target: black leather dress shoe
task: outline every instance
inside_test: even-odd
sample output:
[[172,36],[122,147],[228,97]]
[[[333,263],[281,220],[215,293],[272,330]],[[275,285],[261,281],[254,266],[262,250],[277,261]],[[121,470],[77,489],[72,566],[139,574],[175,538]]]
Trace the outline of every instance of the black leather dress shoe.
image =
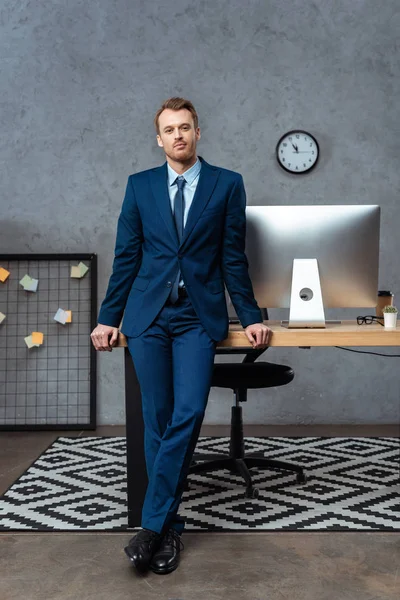
[[165,535],[158,550],[155,553],[150,563],[150,568],[154,573],[161,574],[167,574],[172,572],[178,567],[180,558],[180,551],[184,549],[184,546],[179,534],[175,529],[170,528]]
[[124,549],[126,554],[138,571],[143,572],[148,568],[153,555],[158,549],[162,541],[162,535],[156,532],[146,529],[142,529],[132,538]]

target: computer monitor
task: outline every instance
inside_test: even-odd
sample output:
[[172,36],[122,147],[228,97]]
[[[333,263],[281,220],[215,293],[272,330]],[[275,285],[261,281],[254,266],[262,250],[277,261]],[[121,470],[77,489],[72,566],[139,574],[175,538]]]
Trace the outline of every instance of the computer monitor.
[[324,308],[375,307],[377,302],[379,253],[380,207],[376,205],[300,205],[294,206],[246,206],[246,239],[245,250],[249,265],[249,272],[258,306],[268,308],[290,307],[288,327],[325,327]]

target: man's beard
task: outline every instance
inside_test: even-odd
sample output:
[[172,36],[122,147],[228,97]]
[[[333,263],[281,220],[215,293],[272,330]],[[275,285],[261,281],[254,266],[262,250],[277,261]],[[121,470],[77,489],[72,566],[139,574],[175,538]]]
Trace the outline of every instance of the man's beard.
[[191,160],[195,152],[195,147],[187,144],[183,150],[177,150],[177,152],[175,148],[172,148],[173,155],[169,154],[168,156],[173,160],[183,162]]

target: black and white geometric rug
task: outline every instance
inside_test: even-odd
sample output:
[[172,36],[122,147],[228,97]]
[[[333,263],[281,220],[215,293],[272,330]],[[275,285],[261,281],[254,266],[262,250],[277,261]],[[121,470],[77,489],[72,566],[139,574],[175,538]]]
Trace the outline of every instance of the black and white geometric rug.
[[[400,440],[395,438],[268,437],[264,438],[247,437],[245,446],[248,453],[264,451],[265,455],[302,465],[307,476],[306,484],[296,484],[295,475],[273,470],[252,469],[254,484],[260,490],[258,499],[246,499],[244,482],[240,476],[224,471],[189,476],[190,489],[184,492],[179,512],[186,520],[186,531],[319,531],[336,530],[359,531],[400,531]],[[126,501],[126,454],[125,437],[59,437],[0,498],[0,531],[127,531]],[[228,454],[229,437],[200,437],[195,452]]]

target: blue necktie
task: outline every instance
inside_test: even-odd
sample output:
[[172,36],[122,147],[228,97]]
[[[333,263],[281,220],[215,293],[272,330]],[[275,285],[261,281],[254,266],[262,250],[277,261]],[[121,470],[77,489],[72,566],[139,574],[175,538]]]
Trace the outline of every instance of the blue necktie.
[[[174,200],[174,216],[175,224],[178,236],[179,242],[181,242],[183,236],[184,222],[184,202],[183,189],[185,182],[184,176],[179,176],[176,180],[178,188]],[[170,296],[170,300],[174,303],[178,300],[178,287],[181,276],[179,270],[172,288]]]
[[174,200],[174,218],[179,240],[181,242],[183,234],[184,203],[183,189],[185,182],[184,176],[179,176],[176,181],[178,188]]

